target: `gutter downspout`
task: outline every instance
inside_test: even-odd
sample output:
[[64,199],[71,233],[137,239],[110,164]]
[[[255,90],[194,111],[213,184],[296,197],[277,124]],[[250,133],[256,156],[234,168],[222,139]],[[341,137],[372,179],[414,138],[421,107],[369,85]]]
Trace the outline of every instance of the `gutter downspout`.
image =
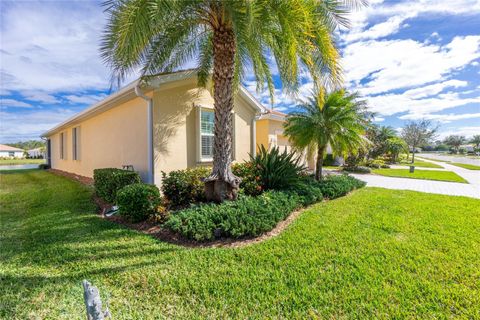
[[254,158],[256,155],[256,149],[257,145],[256,140],[256,123],[259,119],[262,114],[261,113],[257,113],[252,120],[251,127],[252,134],[251,141],[252,148],[251,150],[251,154]]
[[154,177],[154,165],[153,142],[153,99],[147,96],[141,91],[140,86],[140,80],[135,87],[135,92],[137,96],[147,101],[147,149],[148,165],[148,169],[147,184],[155,184]]

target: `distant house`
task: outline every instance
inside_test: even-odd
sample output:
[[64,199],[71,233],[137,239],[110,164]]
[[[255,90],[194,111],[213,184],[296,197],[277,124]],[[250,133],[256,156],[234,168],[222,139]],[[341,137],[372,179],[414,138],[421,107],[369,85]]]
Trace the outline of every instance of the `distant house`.
[[[214,102],[211,87],[205,88],[198,87],[195,69],[158,75],[149,79],[148,83],[134,82],[96,104],[46,132],[41,136],[47,139],[47,161],[52,168],[91,178],[95,168],[133,166],[145,182],[160,184],[163,172],[199,166],[211,166],[213,159]],[[249,153],[255,153],[255,132],[256,118],[264,109],[258,101],[244,88],[240,87],[234,98],[234,107],[232,113],[233,140],[232,157],[234,161],[239,162],[249,159]]]
[[24,150],[6,145],[0,144],[0,158],[24,158]]
[[29,159],[30,158],[45,158],[45,153],[44,148],[35,148],[27,151]]

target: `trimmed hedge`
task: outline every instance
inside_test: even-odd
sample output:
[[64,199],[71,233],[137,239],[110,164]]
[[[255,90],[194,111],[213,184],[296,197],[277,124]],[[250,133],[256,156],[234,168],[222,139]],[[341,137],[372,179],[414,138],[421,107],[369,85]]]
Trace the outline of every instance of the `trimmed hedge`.
[[143,221],[154,215],[161,203],[161,199],[159,190],[157,186],[140,183],[136,183],[125,186],[117,192],[117,203],[119,207],[119,214],[125,217],[131,222],[138,222]]
[[106,201],[110,203],[115,203],[116,201],[117,192],[126,186],[132,184],[141,182],[140,176],[136,172],[115,168],[104,168],[100,169],[94,169],[94,185],[97,195],[104,199]]
[[171,214],[164,226],[186,238],[200,241],[205,241],[223,237],[235,238],[259,236],[263,233],[271,230],[281,221],[288,217],[293,210],[322,200],[323,196],[330,199],[336,198],[346,194],[354,189],[362,187],[366,184],[350,176],[342,175],[340,176],[330,176],[319,182],[309,177],[301,178],[299,182],[288,190],[280,191],[267,191],[257,197],[240,195],[238,201],[228,201],[220,204],[208,203],[200,204]]
[[319,183],[320,189],[324,197],[328,199],[334,199],[345,195],[351,191],[360,188],[365,187],[366,183],[353,177],[343,174],[345,175],[332,175],[328,176]]
[[355,173],[371,173],[371,169],[369,167],[361,166],[356,166],[352,167],[348,166],[343,168],[344,171]]
[[207,177],[211,173],[211,168],[201,167],[195,168],[188,168],[190,169],[172,171],[168,173],[162,172],[162,193],[167,199],[170,206],[174,208],[187,206],[192,203],[202,202],[205,201],[205,185],[202,179]]

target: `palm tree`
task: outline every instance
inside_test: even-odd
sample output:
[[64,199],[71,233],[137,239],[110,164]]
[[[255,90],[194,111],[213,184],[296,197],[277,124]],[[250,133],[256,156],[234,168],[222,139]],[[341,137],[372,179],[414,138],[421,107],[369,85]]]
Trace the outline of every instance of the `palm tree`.
[[159,73],[172,71],[191,61],[196,61],[199,85],[206,86],[213,68],[214,108],[215,112],[213,171],[206,181],[207,199],[221,201],[227,198],[234,200],[240,179],[231,172],[232,112],[235,91],[246,71],[257,78],[257,90],[262,90],[266,85],[273,101],[274,87],[269,56],[274,58],[283,85],[287,92],[295,92],[299,85],[299,74],[302,69],[308,70],[314,81],[324,81],[331,85],[340,84],[341,72],[338,62],[339,55],[332,32],[342,25],[348,25],[346,15],[351,7],[361,4],[363,0],[340,1],[334,0],[283,0],[279,1],[263,0],[109,0],[105,4],[109,19],[104,34],[101,48],[102,56],[113,71],[112,78],[121,81],[131,72],[140,70],[142,80]]
[[319,181],[322,177],[322,168],[326,150],[328,145],[330,145],[334,154],[343,155],[347,153],[354,153],[368,142],[364,135],[366,126],[369,120],[365,112],[366,104],[364,100],[358,100],[358,94],[354,93],[349,93],[343,89],[338,90],[325,94],[325,89],[320,89],[313,93],[312,97],[306,102],[299,106],[300,111],[288,114],[285,126],[285,133],[289,138],[293,145],[298,150],[306,150],[309,158],[316,154],[316,163],[315,178]]
[[479,151],[480,149],[480,135],[474,135],[470,141],[470,143],[474,144],[475,146],[475,151]]
[[459,152],[460,146],[466,142],[466,140],[464,136],[454,135],[449,135],[451,136],[447,136],[444,140],[444,143],[452,148],[453,148],[454,152],[457,153]]

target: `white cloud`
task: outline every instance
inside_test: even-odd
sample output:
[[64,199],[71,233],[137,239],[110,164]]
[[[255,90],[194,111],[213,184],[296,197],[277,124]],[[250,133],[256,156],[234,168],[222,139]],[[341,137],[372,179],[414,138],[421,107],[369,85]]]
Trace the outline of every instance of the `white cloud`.
[[24,102],[13,99],[3,99],[3,97],[0,101],[0,105],[3,107],[22,108],[32,108],[34,107],[30,104]]
[[359,28],[354,32],[350,32],[343,36],[343,39],[347,42],[351,42],[359,40],[368,39],[375,39],[387,36],[396,33],[400,29],[401,25],[407,17],[394,16],[383,22],[379,23],[364,31],[363,28]]
[[418,118],[422,118],[424,115],[472,103],[480,103],[480,96],[472,98],[462,98],[459,93],[446,93],[433,97],[422,99],[414,99],[404,94],[389,94],[372,97],[368,97],[369,106],[371,111],[377,112],[381,115],[393,115],[398,113],[407,112],[414,115]]
[[375,116],[373,120],[375,122],[382,122],[386,119],[384,117],[376,116]]
[[370,81],[362,87],[361,92],[366,95],[387,92],[391,90],[413,87],[441,80],[453,71],[462,68],[474,60],[480,57],[480,36],[455,37],[451,42],[444,46],[424,44],[410,39],[404,40],[374,41],[376,40],[353,43],[345,48],[343,63],[347,80],[351,81],[351,86],[358,86],[362,79],[369,77]]
[[38,90],[51,92],[63,90],[64,91],[91,88],[99,89],[108,87],[108,71],[102,63],[99,54],[99,40],[105,20],[101,7],[96,2],[54,2],[20,1],[11,3],[2,7],[2,22],[1,26],[2,46],[1,54],[2,66],[2,88],[9,90]]
[[443,128],[443,129],[439,134],[438,139],[441,140],[450,135],[461,135],[467,137],[473,137],[471,136],[480,134],[480,126],[468,126],[466,127],[449,127]]
[[47,104],[55,104],[60,102],[60,100],[55,97],[56,96],[41,91],[29,90],[22,90],[21,93],[23,97],[27,100],[39,102]]
[[63,97],[72,103],[85,104],[92,104],[101,100],[105,98],[106,96],[105,94],[102,94],[98,95],[67,95]]
[[466,86],[469,84],[465,81],[455,80],[450,80],[442,82],[426,86],[408,90],[403,93],[404,95],[414,99],[418,99],[438,94],[448,87],[452,87],[457,88]]
[[417,120],[421,119],[434,120],[441,122],[446,123],[457,120],[468,119],[473,119],[480,118],[480,113],[455,114],[452,113],[448,114],[418,114],[412,113],[410,114],[404,115],[399,117],[400,119],[407,120]]
[[35,139],[39,139],[40,134],[46,131],[76,113],[72,110],[64,109],[56,109],[47,111],[44,110],[40,111],[35,111],[23,113],[17,113],[0,111],[0,141],[4,143],[7,142],[13,142],[21,140]]

